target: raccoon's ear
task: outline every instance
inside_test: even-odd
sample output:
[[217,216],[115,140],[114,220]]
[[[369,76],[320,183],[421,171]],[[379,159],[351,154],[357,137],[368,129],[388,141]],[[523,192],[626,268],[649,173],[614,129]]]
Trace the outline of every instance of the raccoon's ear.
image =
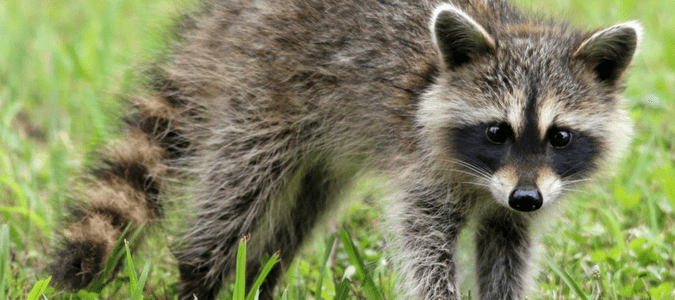
[[641,40],[642,32],[642,27],[638,22],[632,21],[612,26],[596,33],[582,43],[574,53],[573,56],[584,60],[593,65],[594,70],[599,81],[606,83],[610,85],[615,85],[636,54]]
[[432,19],[431,28],[433,35],[433,41],[438,50],[445,68],[449,71],[471,62],[477,58],[490,52],[495,49],[495,42],[491,35],[471,17],[457,7],[447,4],[438,7],[435,11]]

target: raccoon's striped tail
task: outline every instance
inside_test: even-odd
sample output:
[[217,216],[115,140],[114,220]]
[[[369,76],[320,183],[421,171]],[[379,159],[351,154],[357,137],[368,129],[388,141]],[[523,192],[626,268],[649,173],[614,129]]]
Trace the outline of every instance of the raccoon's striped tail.
[[71,210],[71,215],[62,234],[64,238],[52,255],[53,259],[50,269],[57,286],[75,289],[87,287],[102,269],[124,231],[128,226],[127,235],[140,225],[157,220],[162,214],[162,206],[158,201],[159,194],[162,189],[162,178],[167,175],[167,160],[179,157],[186,146],[186,142],[180,140],[181,136],[172,124],[173,107],[170,98],[152,97],[137,100],[138,114],[128,122],[128,132],[122,141],[111,146],[103,155],[102,162],[91,170],[82,188],[77,190],[83,195],[77,195],[79,205]]

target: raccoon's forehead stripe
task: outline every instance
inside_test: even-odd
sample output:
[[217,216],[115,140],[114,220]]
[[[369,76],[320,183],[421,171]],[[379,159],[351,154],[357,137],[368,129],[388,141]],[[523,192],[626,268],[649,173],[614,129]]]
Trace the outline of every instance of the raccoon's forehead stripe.
[[557,119],[557,115],[562,111],[561,103],[558,101],[554,101],[553,97],[547,96],[543,97],[540,105],[539,112],[539,132],[541,139],[545,138],[546,135],[549,128],[554,125]]
[[525,92],[522,90],[517,90],[513,92],[515,93],[509,95],[503,99],[507,102],[503,105],[506,107],[506,120],[513,129],[515,133],[516,137],[518,137],[519,133],[524,129],[526,121],[525,120],[525,114],[523,113],[527,105],[525,99]]
[[538,144],[539,139],[538,130],[538,125],[539,121],[537,104],[538,96],[538,91],[536,87],[531,87],[527,92],[526,104],[523,110],[522,109],[523,119],[522,128],[516,132],[516,139],[520,140],[521,143],[531,144],[533,145]]
[[507,104],[507,120],[509,124],[513,129],[516,140],[529,143],[538,143],[540,137],[534,132],[537,131],[539,120],[539,110],[538,106],[539,98],[539,91],[536,85],[537,78],[530,77],[530,85],[525,89],[520,90],[514,93],[507,101],[511,102]]

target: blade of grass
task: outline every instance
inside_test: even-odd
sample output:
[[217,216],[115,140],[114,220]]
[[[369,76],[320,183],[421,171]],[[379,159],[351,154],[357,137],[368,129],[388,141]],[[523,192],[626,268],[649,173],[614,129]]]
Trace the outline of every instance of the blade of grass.
[[[641,152],[636,160],[634,159],[635,162],[634,167],[631,171],[631,175],[630,179],[626,181],[627,186],[625,190],[633,190],[636,184],[639,180],[650,165],[649,162],[651,158],[652,153],[648,152]],[[656,131],[652,131],[648,139],[645,143],[647,145],[654,145],[658,135]]]
[[9,279],[9,242],[10,244],[9,226],[5,223],[0,229],[0,299],[6,299],[5,291],[5,287]]
[[658,177],[660,184],[666,196],[670,203],[672,208],[675,209],[675,172],[672,165],[670,163],[666,163],[664,166],[656,170],[655,173],[656,177]]
[[127,275],[130,279],[129,288],[132,292],[136,290],[137,286],[137,275],[135,270],[135,266],[133,262],[127,240],[125,240],[124,243],[126,254],[126,271]]
[[33,288],[27,298],[27,300],[39,300],[39,298],[47,288],[49,283],[51,279],[51,275],[50,277],[44,280],[38,281]]
[[[89,292],[93,292],[98,293],[103,288],[106,283],[106,279],[110,276],[119,262],[125,254],[124,248],[123,248],[125,237],[128,231],[132,228],[131,222],[124,230],[120,236],[114,248],[111,256],[106,262],[102,271],[97,275],[97,279],[90,286],[87,290]],[[143,229],[144,224],[142,224],[134,229],[133,233],[126,239],[132,244],[139,236]]]
[[349,282],[347,278],[345,278],[337,285],[336,290],[336,292],[334,300],[346,300],[349,294]]
[[551,257],[544,253],[543,257],[551,269],[559,276],[560,276],[563,281],[572,291],[584,300],[588,300],[587,296],[579,286],[572,278],[569,274],[562,269],[555,263]]
[[89,89],[84,91],[84,96],[86,99],[87,104],[86,106],[91,116],[92,125],[96,130],[97,134],[99,134],[102,140],[110,140],[113,136],[108,132],[108,128],[106,124],[106,117],[102,110],[100,106],[100,100],[95,94],[93,90]]
[[79,299],[84,300],[99,300],[99,294],[97,293],[88,292],[84,290],[79,290],[76,295]]
[[[14,193],[14,197],[15,201],[19,203],[18,207],[28,207],[28,201],[25,195],[23,190],[21,188],[11,177],[7,175],[2,175],[4,176],[0,176],[0,182],[5,183]],[[0,154],[4,155],[5,154],[0,152]]]
[[137,285],[132,296],[132,300],[141,300],[143,299],[142,294],[143,289],[145,285],[149,272],[151,263],[150,264],[150,260],[147,260],[139,278],[137,281]]
[[5,213],[10,213],[10,212],[19,214],[23,216],[29,220],[39,228],[44,234],[49,232],[45,221],[35,212],[23,207],[0,207],[0,212]]
[[257,277],[250,291],[248,297],[247,295],[246,300],[252,300],[257,297],[259,288],[262,284],[264,280],[272,269],[279,261],[279,252],[277,252],[267,261],[261,272]]
[[322,265],[319,271],[319,277],[317,282],[317,286],[315,290],[315,296],[316,300],[321,300],[322,286],[326,267],[330,253],[334,243],[336,237],[335,235],[331,235],[331,236],[326,243],[326,249],[322,258]]
[[235,288],[233,296],[234,300],[245,300],[245,284],[246,254],[246,250],[247,238],[243,236],[240,240],[237,253],[236,273],[235,282]]
[[623,233],[618,222],[617,223],[616,217],[611,214],[608,210],[604,209],[600,209],[601,215],[604,222],[609,230],[613,236],[614,241],[622,248],[620,249],[625,249],[626,245],[624,240]]
[[346,230],[342,229],[340,235],[341,233],[341,239],[351,261],[354,265],[361,280],[363,285],[364,291],[368,299],[377,300],[381,300],[382,298],[380,293],[371,277],[368,273],[365,267],[363,260],[357,251],[355,246],[351,238]]

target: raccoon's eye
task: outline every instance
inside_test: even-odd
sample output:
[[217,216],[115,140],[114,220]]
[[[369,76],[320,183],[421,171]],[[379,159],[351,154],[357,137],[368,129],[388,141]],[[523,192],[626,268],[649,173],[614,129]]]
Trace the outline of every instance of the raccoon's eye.
[[552,146],[556,148],[563,148],[567,146],[571,142],[572,138],[572,134],[570,131],[564,130],[551,130],[549,133],[549,140]]
[[493,143],[498,144],[502,144],[512,135],[512,131],[509,125],[505,124],[495,124],[487,127],[486,131],[486,135],[487,139]]

